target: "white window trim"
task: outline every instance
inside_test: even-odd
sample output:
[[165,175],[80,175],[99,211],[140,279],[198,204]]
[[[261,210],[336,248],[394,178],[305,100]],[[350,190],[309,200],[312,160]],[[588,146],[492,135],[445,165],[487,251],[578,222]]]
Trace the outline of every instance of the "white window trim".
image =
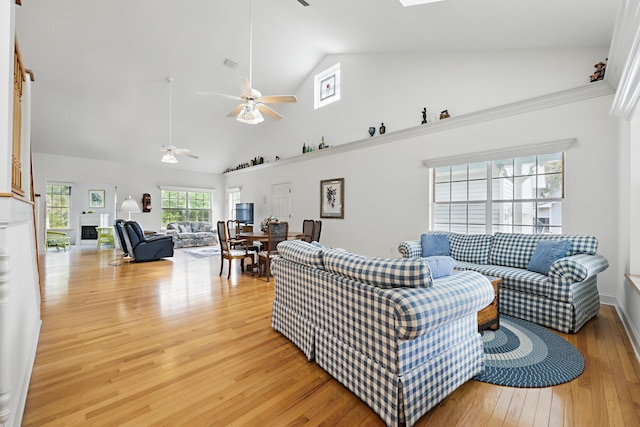
[[566,152],[576,140],[576,138],[567,139],[536,144],[531,144],[526,146],[472,153],[463,155],[429,159],[423,160],[423,164],[431,169],[438,167],[498,160],[505,158],[526,157],[526,156],[550,154],[558,152]]

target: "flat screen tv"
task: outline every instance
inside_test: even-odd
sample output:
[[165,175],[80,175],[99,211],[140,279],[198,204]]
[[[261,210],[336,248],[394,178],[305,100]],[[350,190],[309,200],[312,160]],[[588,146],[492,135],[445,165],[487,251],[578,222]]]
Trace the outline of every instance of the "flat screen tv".
[[236,220],[242,223],[247,224],[254,224],[254,203],[236,203]]

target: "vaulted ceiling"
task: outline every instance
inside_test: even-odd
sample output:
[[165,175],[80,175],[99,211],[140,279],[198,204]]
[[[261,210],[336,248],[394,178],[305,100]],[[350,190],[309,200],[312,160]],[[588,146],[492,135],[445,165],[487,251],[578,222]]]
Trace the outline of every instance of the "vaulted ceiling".
[[[172,90],[172,141],[176,146],[189,148],[201,159],[179,158],[179,165],[166,166],[218,173],[230,165],[233,141],[242,137],[244,125],[224,116],[237,104],[221,98],[196,95],[199,90],[239,95],[236,77],[249,75],[249,0],[26,0],[16,7],[16,33],[26,67],[33,70],[36,79],[32,92],[32,151],[90,158],[121,161],[134,146],[145,155],[135,161],[158,165],[161,154],[159,147],[169,142],[169,76],[174,79]],[[450,0],[405,8],[396,0],[307,0],[310,6],[304,7],[296,0],[253,0],[253,85],[264,94],[294,94],[323,56],[336,53],[425,52],[436,50],[456,50],[609,46],[620,0]],[[239,64],[235,70],[222,65],[227,58]]]

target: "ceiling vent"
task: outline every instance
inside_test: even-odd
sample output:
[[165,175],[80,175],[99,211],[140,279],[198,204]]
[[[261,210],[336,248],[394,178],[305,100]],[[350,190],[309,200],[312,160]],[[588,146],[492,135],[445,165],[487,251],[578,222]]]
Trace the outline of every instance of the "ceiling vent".
[[236,69],[236,68],[238,64],[235,62],[227,58],[224,59],[223,65],[231,69]]
[[304,0],[297,0],[301,5],[305,6],[306,7],[311,5],[306,1]]

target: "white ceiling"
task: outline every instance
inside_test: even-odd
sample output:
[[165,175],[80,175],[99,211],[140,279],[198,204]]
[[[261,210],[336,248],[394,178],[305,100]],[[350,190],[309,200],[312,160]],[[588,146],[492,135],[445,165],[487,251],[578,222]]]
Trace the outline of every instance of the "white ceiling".
[[[197,91],[239,94],[235,76],[248,76],[249,48],[249,0],[24,0],[16,10],[16,33],[26,67],[35,73],[32,95],[32,151],[118,161],[137,152],[136,162],[158,165],[161,155],[158,147],[169,142],[169,76],[173,78],[172,142],[201,156],[199,160],[182,157],[174,167],[218,173],[230,165],[234,142],[244,125],[224,116],[236,105],[232,100],[196,95]],[[307,0],[312,6],[304,7],[296,0],[253,0],[253,85],[264,94],[293,94],[325,54],[484,49],[609,46],[620,0],[450,0],[405,8],[396,0]],[[222,66],[226,57],[238,63],[236,71]]]

